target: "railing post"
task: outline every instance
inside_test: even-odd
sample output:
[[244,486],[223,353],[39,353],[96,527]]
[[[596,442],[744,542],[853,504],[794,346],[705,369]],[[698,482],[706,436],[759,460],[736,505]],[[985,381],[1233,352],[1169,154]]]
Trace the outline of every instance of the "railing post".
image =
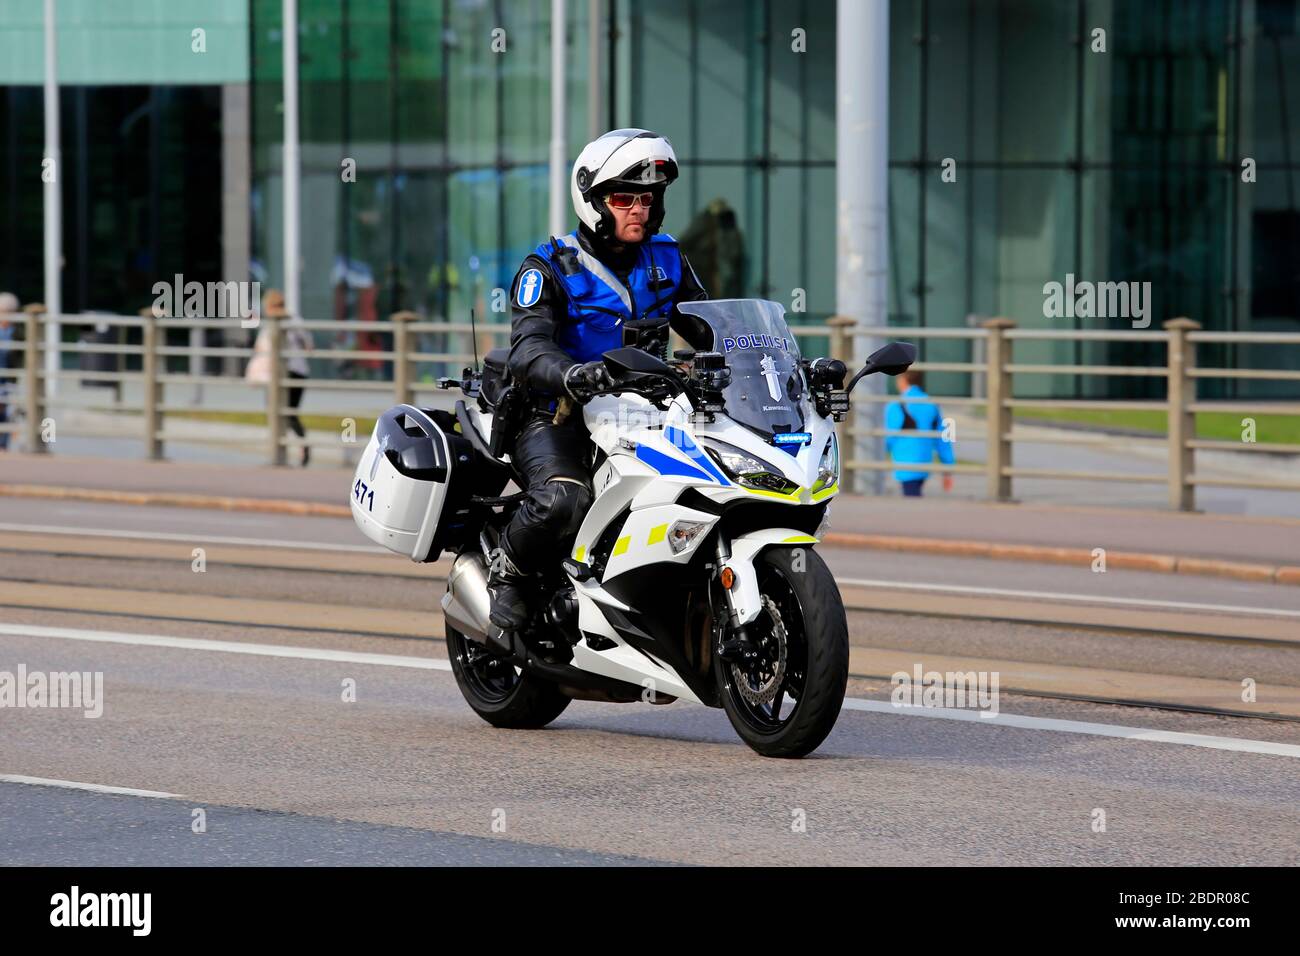
[[986,411],[987,433],[987,496],[992,500],[1004,501],[1010,499],[1012,486],[1011,477],[1003,472],[1011,465],[1011,443],[1005,437],[1010,428],[1011,414],[1003,403],[1011,397],[1011,375],[1005,370],[1010,358],[1010,342],[1005,336],[1005,331],[1016,327],[1016,322],[1006,318],[993,318],[981,324],[987,331]]
[[1182,316],[1162,323],[1169,333],[1167,357],[1168,488],[1170,508],[1188,512],[1195,509],[1195,486],[1188,481],[1193,469],[1194,451],[1187,443],[1195,437],[1195,415],[1187,408],[1195,399],[1195,380],[1188,374],[1195,366],[1194,344],[1187,340],[1187,333],[1202,328],[1199,323]]
[[281,412],[284,400],[283,388],[284,364],[282,355],[283,337],[282,317],[277,313],[262,315],[269,351],[269,378],[267,384],[266,408],[270,461],[272,465],[283,466],[287,464],[287,451],[284,446],[285,420]]
[[158,349],[159,330],[156,317],[148,310],[142,310],[142,382],[143,388],[142,409],[144,425],[145,455],[150,459],[161,459],[163,455],[162,440],[158,437],[161,424],[159,409],[162,385],[159,380],[158,371],[159,358]]
[[847,331],[857,322],[853,317],[836,315],[828,318],[827,325],[831,328],[829,345],[830,353],[829,358],[838,359],[845,362],[846,366],[852,366],[852,340]]
[[[831,330],[829,340],[829,358],[842,360],[848,369],[846,381],[855,373],[852,350],[853,342],[848,330],[857,324],[857,320],[850,316],[835,315],[828,319],[827,324]],[[844,472],[841,478],[842,488],[856,490],[856,479],[848,464],[854,457],[853,451],[856,447],[854,432],[858,418],[856,411],[851,406],[843,422],[836,426],[839,431],[838,441]]]
[[44,313],[44,306],[34,302],[25,309],[24,377],[25,409],[25,442],[28,453],[44,453],[48,450],[42,440],[41,429],[43,414],[41,383],[40,379],[42,370],[39,353],[41,328],[38,316]]
[[409,323],[419,318],[417,313],[410,311],[399,311],[389,316],[393,327],[393,376],[394,396],[396,404],[413,404],[414,396],[411,384],[413,377],[409,355],[412,351]]

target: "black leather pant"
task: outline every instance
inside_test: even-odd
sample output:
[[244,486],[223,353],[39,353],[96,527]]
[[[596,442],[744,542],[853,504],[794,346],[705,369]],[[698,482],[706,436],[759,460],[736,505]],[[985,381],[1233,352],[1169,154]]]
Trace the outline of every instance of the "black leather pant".
[[553,425],[549,414],[536,413],[524,427],[514,442],[512,460],[526,482],[527,497],[513,515],[503,532],[503,546],[510,559],[520,571],[533,574],[553,566],[570,553],[574,538],[593,500],[589,469],[593,447],[579,410],[575,409],[564,424]]

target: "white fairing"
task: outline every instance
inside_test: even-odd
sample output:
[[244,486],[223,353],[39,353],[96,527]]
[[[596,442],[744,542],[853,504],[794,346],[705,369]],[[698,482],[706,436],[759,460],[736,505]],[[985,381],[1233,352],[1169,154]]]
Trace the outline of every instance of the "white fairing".
[[[677,503],[688,487],[720,503],[749,498],[783,503],[794,509],[823,502],[838,493],[837,481],[818,487],[819,463],[835,429],[832,420],[818,416],[808,401],[804,403],[804,420],[812,440],[791,454],[762,440],[756,434],[719,414],[712,424],[691,424],[689,400],[679,395],[663,412],[641,397],[626,395],[597,397],[584,407],[584,419],[593,440],[607,455],[593,475],[594,502],[577,533],[572,558],[583,563],[610,524],[630,507],[604,570],[605,583],[651,565],[689,562],[700,545],[713,540],[709,534],[718,517]],[[601,606],[625,607],[593,580],[574,582],[579,602],[579,629],[608,638],[615,646],[600,652],[579,643],[575,648],[574,665],[633,683],[649,681],[662,692],[694,701],[698,699],[667,663],[652,663],[640,651],[628,645],[601,612]],[[736,537],[727,564],[736,575],[731,608],[741,624],[754,620],[761,608],[754,560],[762,549],[773,545],[795,546],[816,544],[816,538],[791,528],[774,527]],[[786,495],[757,491],[732,482],[700,447],[717,438],[766,462],[798,488]],[[675,554],[666,537],[677,522],[699,523],[704,528]]]

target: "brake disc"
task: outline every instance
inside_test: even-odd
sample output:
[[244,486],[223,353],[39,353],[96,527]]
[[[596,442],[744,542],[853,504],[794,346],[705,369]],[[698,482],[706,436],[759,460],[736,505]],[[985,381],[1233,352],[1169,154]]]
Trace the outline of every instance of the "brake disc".
[[[731,665],[732,677],[741,696],[752,705],[766,705],[773,701],[786,673],[787,651],[787,632],[778,608],[770,596],[762,594],[761,603],[771,621],[771,628],[766,641],[767,658],[760,665],[771,665],[771,673],[756,686],[753,676],[735,664]],[[775,652],[775,662],[771,659]]]

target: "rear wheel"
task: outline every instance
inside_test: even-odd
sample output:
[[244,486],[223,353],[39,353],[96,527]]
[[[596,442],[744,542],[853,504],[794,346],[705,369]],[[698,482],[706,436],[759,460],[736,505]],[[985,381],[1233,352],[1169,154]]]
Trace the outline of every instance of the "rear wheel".
[[492,725],[503,728],[532,729],[544,727],[559,716],[571,702],[571,698],[561,692],[554,684],[536,677],[522,674],[509,660],[492,652],[484,646],[466,637],[450,625],[446,627],[446,640],[453,674],[466,701],[479,716]]
[[745,664],[729,663],[715,658],[714,671],[725,711],[739,736],[759,754],[776,757],[802,757],[816,749],[831,731],[838,717],[847,687],[849,652],[846,616],[837,586],[826,563],[811,549],[769,548],[754,560],[763,605],[757,618],[748,625],[746,632],[759,651],[758,658]]

